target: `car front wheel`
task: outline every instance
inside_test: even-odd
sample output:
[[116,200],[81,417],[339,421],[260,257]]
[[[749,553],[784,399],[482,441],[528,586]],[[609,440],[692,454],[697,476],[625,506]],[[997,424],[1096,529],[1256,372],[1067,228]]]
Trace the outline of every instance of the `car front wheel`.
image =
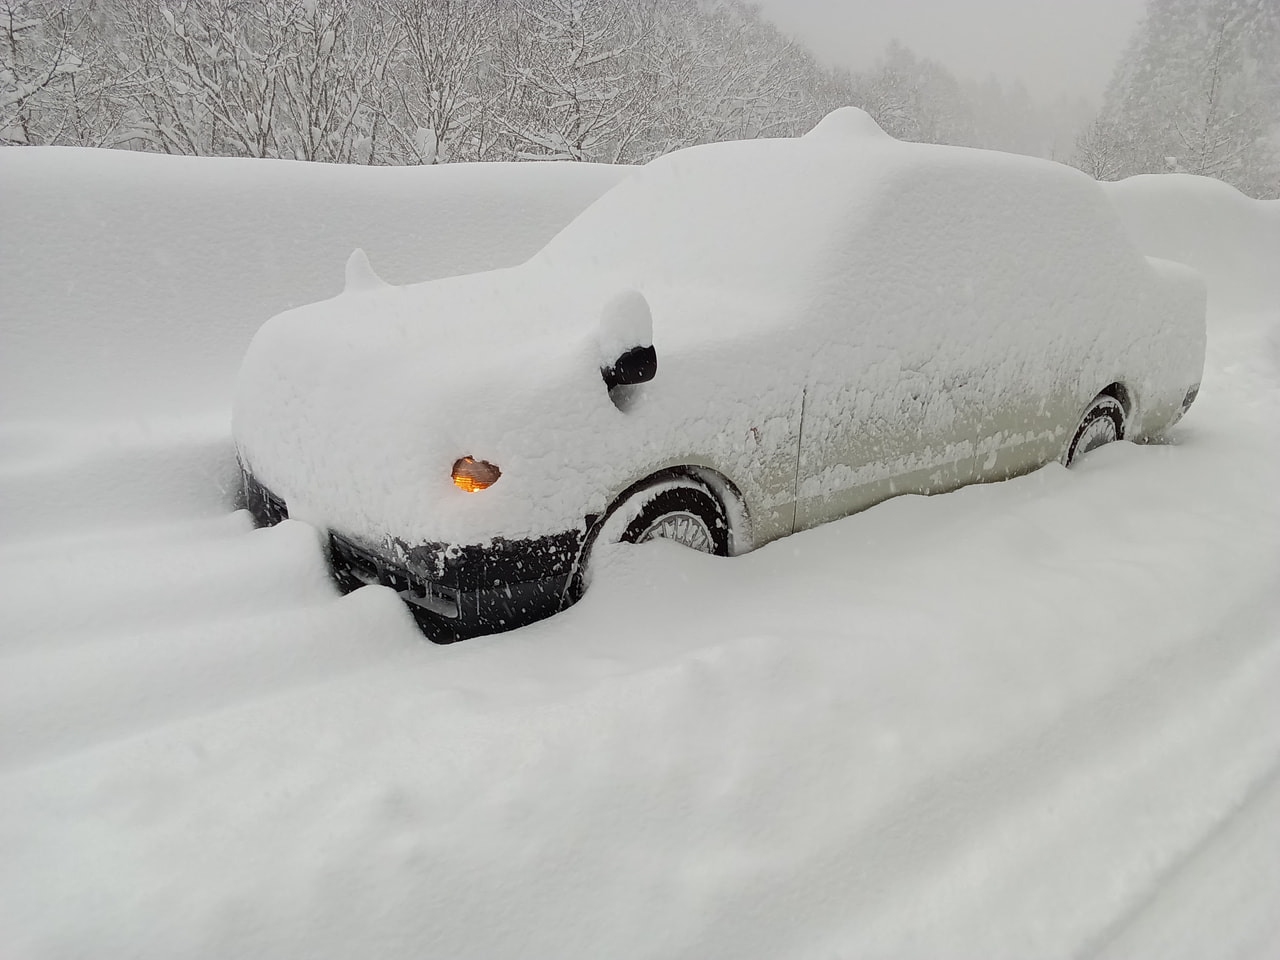
[[[704,553],[725,556],[729,553],[729,531],[724,509],[717,499],[700,485],[690,481],[662,489],[648,499],[630,521],[619,538],[621,542],[638,544],[660,539],[672,541]],[[637,497],[645,496],[643,490]]]
[[729,556],[731,544],[729,521],[724,505],[706,486],[689,477],[678,476],[661,480],[633,492],[613,508],[601,524],[591,533],[566,593],[566,605],[576,602],[586,590],[601,549],[611,544],[640,544],[657,540],[669,540],[710,555]]

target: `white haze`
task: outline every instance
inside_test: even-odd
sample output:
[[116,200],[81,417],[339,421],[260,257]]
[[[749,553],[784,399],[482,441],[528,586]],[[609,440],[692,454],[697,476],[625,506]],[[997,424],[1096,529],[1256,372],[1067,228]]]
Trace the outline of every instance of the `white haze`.
[[981,80],[992,74],[1004,82],[1022,81],[1032,96],[1042,103],[1061,97],[1099,99],[1143,9],[1145,0],[877,0],[757,0],[763,14],[810,47],[825,63],[867,70],[894,38],[920,55],[938,61],[962,79]]

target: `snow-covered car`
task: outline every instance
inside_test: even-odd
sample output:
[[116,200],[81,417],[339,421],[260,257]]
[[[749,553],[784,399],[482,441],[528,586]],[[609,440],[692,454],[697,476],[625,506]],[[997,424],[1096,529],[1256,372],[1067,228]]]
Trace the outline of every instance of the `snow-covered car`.
[[233,420],[246,504],[261,523],[299,517],[326,531],[335,578],[346,588],[377,582],[400,592],[431,639],[447,641],[524,625],[572,605],[586,587],[592,553],[601,543],[672,539],[706,552],[732,556],[904,493],[931,494],[1028,472],[1056,459],[1068,464],[1107,440],[1154,438],[1176,421],[1195,397],[1204,364],[1205,291],[1193,270],[1138,254],[1097,183],[1078,171],[1047,161],[995,152],[894,141],[858,109],[832,113],[805,137],[712,144],[675,152],[644,166],[604,195],[522,266],[401,287],[384,285],[357,250],[341,296],[273,317],[257,334],[243,362]]

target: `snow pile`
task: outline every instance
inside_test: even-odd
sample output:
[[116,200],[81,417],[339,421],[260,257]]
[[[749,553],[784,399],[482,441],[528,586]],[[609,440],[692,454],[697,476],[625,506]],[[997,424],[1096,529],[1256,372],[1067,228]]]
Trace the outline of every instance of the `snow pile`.
[[365,248],[381,276],[402,283],[515,264],[528,257],[573,216],[627,172],[625,168],[578,164],[497,164],[388,168],[172,156],[66,148],[0,149],[0,290],[0,406],[6,419],[135,417],[226,409],[238,364],[253,333],[269,316],[285,308],[331,295],[342,287],[342,265],[355,247]]
[[1146,254],[1191,265],[1203,274],[1208,282],[1211,306],[1218,312],[1273,310],[1280,304],[1280,200],[1254,200],[1221,181],[1189,175],[1139,175],[1122,181],[1102,184],[1137,246]]
[[[1114,381],[1126,384],[1134,400],[1130,436],[1155,437],[1179,415],[1185,391],[1202,377],[1203,290],[1185,268],[1154,268],[1134,250],[1097,185],[1084,174],[1045,160],[905,142],[870,132],[871,119],[849,107],[802,138],[709,144],[665,156],[631,173],[520,267],[397,288],[364,288],[272,318],[255,337],[245,361],[236,398],[234,432],[244,462],[299,516],[369,542],[466,544],[559,534],[579,528],[633,484],[674,463],[710,467],[740,489],[755,527],[739,542],[760,544],[899,492],[934,492],[966,483],[980,466],[1012,475],[1058,457],[1084,405]],[[599,323],[619,295],[631,289],[644,298],[660,372],[619,411],[609,400],[599,374]],[[466,455],[500,465],[504,479],[476,498],[453,487],[448,469]],[[983,435],[993,410],[1001,412],[997,434]],[[801,448],[800,505],[796,508],[796,450]],[[568,450],[591,470],[565,469]]]

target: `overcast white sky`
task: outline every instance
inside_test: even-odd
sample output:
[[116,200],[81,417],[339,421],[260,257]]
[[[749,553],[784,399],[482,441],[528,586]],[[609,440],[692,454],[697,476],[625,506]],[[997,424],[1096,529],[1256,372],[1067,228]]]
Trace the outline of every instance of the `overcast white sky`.
[[992,73],[1004,80],[1021,79],[1036,100],[1047,101],[1063,93],[1099,99],[1114,65],[1144,9],[1144,0],[755,0],[763,13],[785,31],[801,39],[824,61],[858,69],[868,68],[890,40],[896,38],[919,54],[940,61],[961,79],[981,79]]

